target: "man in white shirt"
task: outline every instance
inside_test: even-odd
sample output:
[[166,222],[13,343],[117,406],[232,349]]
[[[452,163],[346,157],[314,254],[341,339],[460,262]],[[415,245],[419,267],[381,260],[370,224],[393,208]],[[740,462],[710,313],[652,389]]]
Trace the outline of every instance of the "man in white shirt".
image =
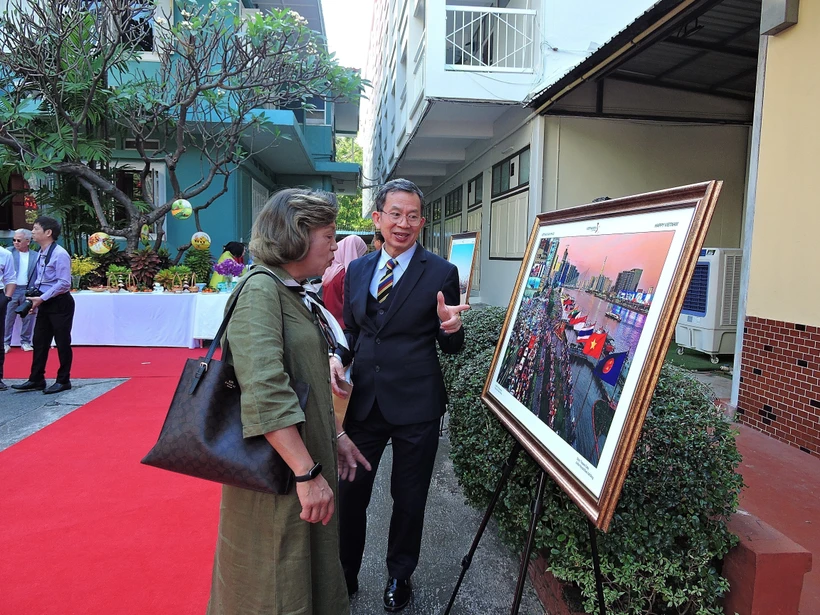
[[[36,269],[38,253],[29,249],[32,236],[31,230],[26,229],[18,229],[14,235],[11,253],[17,275],[16,286],[11,302],[8,304],[5,319],[4,351],[8,353],[11,346],[12,332],[15,321],[18,316],[14,311],[25,302],[25,294],[29,281],[32,280]],[[33,351],[32,335],[37,314],[30,314],[25,318],[21,319],[21,329],[20,336],[21,348],[25,351]]]
[[[3,285],[3,293],[0,297],[0,333],[4,333],[4,326],[6,309],[16,288],[16,274],[11,253],[4,248],[0,247],[0,279]],[[3,381],[3,370],[5,357],[5,353],[0,353],[0,391],[6,391],[8,387]]]

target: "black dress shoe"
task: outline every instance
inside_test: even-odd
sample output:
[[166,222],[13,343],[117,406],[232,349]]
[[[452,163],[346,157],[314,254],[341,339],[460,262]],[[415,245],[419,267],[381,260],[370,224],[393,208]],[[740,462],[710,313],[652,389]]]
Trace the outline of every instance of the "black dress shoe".
[[64,391],[70,390],[72,387],[70,383],[61,383],[55,382],[54,384],[47,388],[42,392],[45,394],[51,394],[58,393]]
[[11,388],[16,390],[23,391],[27,391],[42,390],[46,388],[46,381],[37,382],[33,382],[28,380],[20,384],[15,384],[11,385]]
[[410,601],[412,596],[412,590],[409,580],[405,580],[394,578],[390,578],[384,593],[383,601],[385,611],[390,612],[396,612],[400,611],[406,607]]
[[3,391],[8,390],[9,387],[1,380],[0,381],[0,391]]

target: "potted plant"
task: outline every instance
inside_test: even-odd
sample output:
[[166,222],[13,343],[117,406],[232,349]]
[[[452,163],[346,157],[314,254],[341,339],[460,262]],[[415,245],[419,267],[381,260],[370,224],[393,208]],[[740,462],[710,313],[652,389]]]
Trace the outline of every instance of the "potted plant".
[[146,246],[130,256],[131,271],[137,286],[150,287],[156,275],[161,270],[161,261],[160,257],[156,252]]
[[113,264],[108,266],[107,275],[108,287],[111,292],[117,292],[131,285],[132,278],[131,271],[128,267]]
[[214,265],[213,270],[226,278],[226,289],[229,293],[235,285],[234,278],[240,276],[244,270],[244,265],[231,258],[228,258],[223,261]]
[[173,276],[172,288],[173,292],[183,292],[188,287],[195,282],[195,277],[190,268],[184,265],[176,265],[168,268],[168,270]]
[[94,271],[99,267],[99,263],[92,258],[87,256],[82,256],[76,255],[71,258],[71,267],[70,269],[72,290],[79,290],[82,282],[82,277]]
[[173,286],[174,282],[174,275],[169,268],[165,268],[158,271],[154,277],[154,282],[161,285],[165,291],[170,291]]

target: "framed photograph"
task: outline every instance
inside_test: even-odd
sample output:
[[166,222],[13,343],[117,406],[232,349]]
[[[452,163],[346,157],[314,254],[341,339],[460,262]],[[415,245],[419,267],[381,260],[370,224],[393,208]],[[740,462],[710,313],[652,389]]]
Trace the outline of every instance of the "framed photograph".
[[448,254],[448,260],[458,268],[460,291],[460,303],[465,304],[469,303],[469,298],[473,273],[477,256],[477,248],[479,233],[478,231],[453,234],[450,238],[450,242]]
[[526,450],[603,532],[608,529],[662,364],[722,183],[714,181],[596,203],[539,215],[533,227],[482,398]]

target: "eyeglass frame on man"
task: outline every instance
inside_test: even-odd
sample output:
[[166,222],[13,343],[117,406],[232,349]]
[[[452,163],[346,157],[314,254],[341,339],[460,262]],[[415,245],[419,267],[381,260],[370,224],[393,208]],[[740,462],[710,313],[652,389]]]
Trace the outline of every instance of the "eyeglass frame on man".
[[404,214],[394,211],[389,212],[383,211],[379,213],[387,216],[392,224],[399,224],[402,220],[406,221],[408,225],[415,227],[419,226],[422,220],[422,216],[415,214]]

